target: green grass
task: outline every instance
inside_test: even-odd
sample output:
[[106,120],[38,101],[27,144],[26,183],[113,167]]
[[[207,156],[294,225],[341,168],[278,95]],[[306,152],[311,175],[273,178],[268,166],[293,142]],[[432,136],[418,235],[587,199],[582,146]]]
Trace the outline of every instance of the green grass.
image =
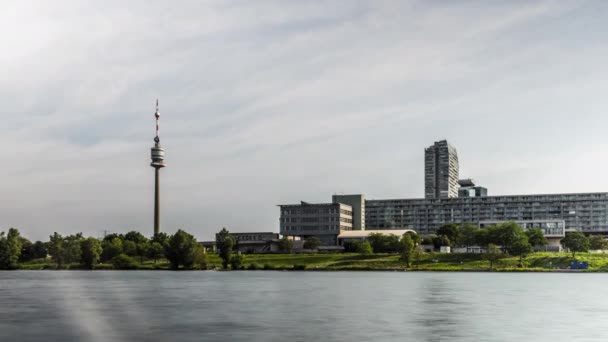
[[[414,260],[408,269],[398,254],[382,254],[364,255],[349,253],[340,254],[252,254],[244,255],[243,267],[247,269],[296,270],[400,270],[423,271],[489,271],[489,262],[482,259],[480,254],[457,254],[423,253],[419,260]],[[537,252],[524,259],[524,267],[520,267],[519,257],[508,257],[495,262],[493,271],[519,271],[544,272],[562,269],[567,269],[571,261],[588,261],[590,271],[608,272],[608,254],[578,253],[574,259],[570,253],[564,253]],[[40,259],[21,264],[20,269],[33,270],[56,269],[56,265],[48,260]],[[169,263],[165,260],[160,260],[156,263],[150,260],[146,260],[142,263],[137,262],[137,269],[148,270],[169,269]],[[208,258],[208,269],[221,269],[221,260],[218,255],[210,254]],[[63,269],[84,269],[83,265],[73,264],[64,265]],[[112,269],[112,264],[100,264],[95,267],[100,270]]]

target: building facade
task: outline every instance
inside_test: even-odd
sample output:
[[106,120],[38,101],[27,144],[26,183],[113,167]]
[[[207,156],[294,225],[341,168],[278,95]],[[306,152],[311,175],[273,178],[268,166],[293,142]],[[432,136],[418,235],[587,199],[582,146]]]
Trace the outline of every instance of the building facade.
[[608,234],[608,193],[577,193],[573,194],[554,194],[476,197],[466,198],[432,199],[410,199],[366,200],[366,229],[413,229],[424,235],[432,234],[441,226],[447,223],[461,223],[468,222],[476,225],[483,221],[515,221],[538,220],[564,220],[566,229],[575,230],[595,234]]
[[348,231],[353,229],[353,210],[350,205],[339,203],[331,203],[313,204],[305,202],[301,202],[301,204],[283,205],[279,205],[280,209],[280,235],[302,239],[309,237],[318,237],[323,245],[328,246],[337,245],[337,237],[341,231]]
[[459,186],[458,193],[458,198],[465,197],[487,197],[488,193],[487,188],[475,185],[474,181],[471,179],[463,179],[458,181]]
[[352,213],[353,218],[352,223],[352,230],[365,230],[365,196],[362,194],[356,194],[352,195],[332,195],[332,203],[340,203],[350,205],[352,208]]
[[459,168],[457,150],[445,140],[436,142],[425,150],[425,199],[455,198],[458,197],[458,188]]

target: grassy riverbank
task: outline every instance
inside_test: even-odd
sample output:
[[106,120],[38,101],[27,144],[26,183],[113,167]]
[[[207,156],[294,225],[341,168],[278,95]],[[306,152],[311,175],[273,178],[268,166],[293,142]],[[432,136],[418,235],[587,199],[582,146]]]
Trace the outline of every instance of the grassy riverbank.
[[[351,270],[400,270],[423,271],[489,271],[489,262],[482,259],[480,254],[455,254],[423,253],[418,260],[414,260],[409,270],[398,254],[378,254],[366,255],[343,253],[345,254],[259,254],[243,255],[243,268],[254,270],[260,269],[273,270],[326,270],[330,271]],[[608,254],[579,253],[574,259],[570,253],[534,253],[524,260],[524,267],[519,267],[519,257],[509,257],[494,263],[494,271],[529,271],[534,272],[553,271],[567,269],[571,261],[587,261],[589,265],[589,271],[608,271]],[[44,260],[35,260],[21,265],[20,269],[31,270],[56,269],[56,265]],[[143,270],[157,270],[170,269],[167,260],[161,260],[156,263],[147,260],[142,263],[136,263],[136,269]],[[207,269],[221,269],[221,259],[216,255],[209,255]],[[65,269],[85,269],[79,264],[70,264],[63,267]],[[98,264],[95,269],[113,269],[111,264]]]

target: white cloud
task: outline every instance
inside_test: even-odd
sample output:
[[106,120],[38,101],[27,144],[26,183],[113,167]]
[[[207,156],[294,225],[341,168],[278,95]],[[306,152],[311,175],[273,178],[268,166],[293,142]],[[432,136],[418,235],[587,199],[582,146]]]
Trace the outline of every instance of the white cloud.
[[0,139],[4,152],[0,174],[0,227],[16,226],[33,239],[43,239],[54,230],[99,235],[102,230],[122,231],[133,228],[149,233],[152,223],[152,169],[147,165],[152,141],[154,100],[160,96],[162,144],[166,147],[169,167],[162,170],[163,220],[165,230],[188,229],[204,240],[224,225],[233,230],[278,230],[276,204],[302,200],[327,201],[333,192],[363,192],[374,198],[422,196],[423,147],[445,137],[458,147],[463,175],[474,177],[494,194],[607,190],[601,156],[607,104],[602,93],[606,87],[606,43],[598,33],[606,31],[606,20],[601,20],[603,1],[581,4],[558,2],[495,3],[477,2],[434,4],[426,2],[381,1],[287,2],[143,2],[18,2],[7,3],[0,16],[2,54],[0,60],[2,102]]

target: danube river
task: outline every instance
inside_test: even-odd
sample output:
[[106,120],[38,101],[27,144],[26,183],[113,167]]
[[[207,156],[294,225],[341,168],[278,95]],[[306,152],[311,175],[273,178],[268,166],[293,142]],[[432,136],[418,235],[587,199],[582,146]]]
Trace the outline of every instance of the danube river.
[[0,273],[0,341],[307,341],[608,341],[608,301],[605,294],[608,274],[360,272],[297,272],[257,271],[226,272],[100,271],[19,271]]

